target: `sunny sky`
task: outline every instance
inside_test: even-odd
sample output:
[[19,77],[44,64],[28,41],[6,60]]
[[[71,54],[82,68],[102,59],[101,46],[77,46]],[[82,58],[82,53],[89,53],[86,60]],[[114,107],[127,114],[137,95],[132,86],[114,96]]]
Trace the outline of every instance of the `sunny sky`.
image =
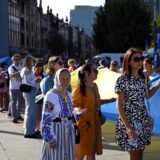
[[[59,13],[57,14],[59,14],[59,18],[64,18],[64,20],[67,15],[69,19],[70,9],[73,9],[75,5],[84,5],[97,6],[104,5],[105,0],[42,0],[43,12],[46,13],[47,8],[48,4],[52,10],[53,14]],[[39,4],[39,0],[38,0],[38,4]]]

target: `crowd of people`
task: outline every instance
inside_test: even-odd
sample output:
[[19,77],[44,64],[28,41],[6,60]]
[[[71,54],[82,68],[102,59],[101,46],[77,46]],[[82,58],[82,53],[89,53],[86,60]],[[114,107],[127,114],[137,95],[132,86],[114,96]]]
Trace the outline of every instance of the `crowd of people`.
[[[100,110],[100,105],[103,104],[115,101],[115,98],[107,99],[101,99],[99,94],[98,87],[94,82],[97,78],[99,70],[106,67],[104,59],[99,60],[99,65],[92,63],[88,58],[78,72],[78,82],[76,87],[72,88],[70,83],[71,77],[71,73],[79,67],[75,59],[69,59],[66,67],[60,56],[54,56],[49,58],[46,71],[43,70],[43,63],[40,61],[34,63],[34,58],[30,55],[26,55],[23,61],[23,65],[20,64],[21,57],[18,53],[12,56],[12,64],[8,68],[7,63],[3,62],[0,69],[0,112],[4,112],[7,111],[7,116],[11,117],[13,123],[18,123],[19,121],[23,121],[24,133],[24,138],[36,138],[40,135],[43,140],[43,143],[40,158],[42,160],[49,160],[53,159],[58,160],[82,160],[86,157],[89,160],[95,160],[95,155],[102,155],[102,149],[101,121]],[[150,87],[149,76],[156,76],[159,74],[154,71],[152,58],[148,57],[144,59],[142,55],[142,51],[134,48],[129,48],[124,57],[123,64],[120,69],[117,62],[112,60],[108,69],[114,72],[121,73],[115,84],[115,92],[117,95],[116,105],[118,110],[119,116],[116,126],[116,133],[115,133],[117,144],[124,150],[129,152],[131,160],[142,160],[144,150],[146,145],[150,144],[151,132],[150,121],[145,104],[146,92],[146,87],[145,80],[147,76],[148,81],[147,85],[149,88],[148,94],[150,98],[160,87],[160,83],[153,87]],[[75,125],[78,127],[80,135],[80,142],[76,145],[76,138]]]

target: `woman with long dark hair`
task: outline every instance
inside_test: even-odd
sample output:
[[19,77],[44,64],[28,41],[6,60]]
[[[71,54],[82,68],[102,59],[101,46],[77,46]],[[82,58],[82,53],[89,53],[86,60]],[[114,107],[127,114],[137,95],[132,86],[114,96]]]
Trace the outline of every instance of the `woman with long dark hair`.
[[[143,152],[145,148],[145,144],[146,145],[150,144],[151,132],[151,122],[147,112],[146,106],[145,104],[146,90],[149,86],[149,84],[145,84],[145,76],[143,72],[143,62],[142,51],[138,49],[133,48],[129,48],[131,49],[128,49],[124,57],[123,66],[123,73],[117,80],[115,87],[115,91],[117,94],[117,105],[119,116],[119,118],[116,127],[116,140],[119,146],[124,150],[128,151],[130,156],[130,160],[142,160],[143,158]],[[160,83],[159,83],[151,89],[150,88],[148,94],[150,98],[160,87]]]
[[102,100],[101,101],[97,85],[93,81],[97,78],[98,72],[96,68],[96,64],[88,63],[84,65],[78,73],[78,76],[79,82],[75,89],[73,91],[72,95],[72,99],[74,107],[77,107],[81,109],[87,109],[87,113],[86,115],[81,117],[81,118],[78,122],[78,127],[80,131],[80,143],[76,145],[76,160],[83,160],[86,156],[88,160],[95,160],[95,154],[100,155],[102,154],[102,144],[101,127],[101,123],[99,113],[100,105],[106,103],[111,102],[115,100],[114,98]]

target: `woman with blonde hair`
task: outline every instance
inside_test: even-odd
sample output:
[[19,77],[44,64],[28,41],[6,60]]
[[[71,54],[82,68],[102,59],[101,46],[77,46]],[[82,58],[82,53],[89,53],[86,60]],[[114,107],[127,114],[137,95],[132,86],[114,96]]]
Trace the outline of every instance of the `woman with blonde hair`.
[[22,69],[20,73],[22,80],[22,84],[25,84],[31,87],[31,90],[28,92],[23,92],[23,96],[25,100],[25,118],[24,125],[25,129],[24,136],[26,138],[36,138],[35,133],[36,123],[37,113],[37,109],[35,105],[35,98],[36,82],[40,81],[39,80],[38,77],[36,80],[32,70],[33,64],[33,57],[29,55],[27,55],[24,60],[23,68]]
[[69,69],[68,67],[69,72],[72,72],[77,69],[76,64],[76,63],[75,59],[69,59],[68,62]]

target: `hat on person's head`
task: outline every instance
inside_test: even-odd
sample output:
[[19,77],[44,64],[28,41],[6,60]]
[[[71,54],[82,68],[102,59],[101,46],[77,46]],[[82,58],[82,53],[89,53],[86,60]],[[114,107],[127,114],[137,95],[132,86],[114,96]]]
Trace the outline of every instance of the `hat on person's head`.
[[60,74],[65,71],[66,73],[67,71],[70,76],[69,70],[68,72],[68,69],[64,68],[62,68],[60,69],[55,73],[54,80],[54,84],[53,88],[59,90],[63,89],[62,88],[61,84],[60,83]]

